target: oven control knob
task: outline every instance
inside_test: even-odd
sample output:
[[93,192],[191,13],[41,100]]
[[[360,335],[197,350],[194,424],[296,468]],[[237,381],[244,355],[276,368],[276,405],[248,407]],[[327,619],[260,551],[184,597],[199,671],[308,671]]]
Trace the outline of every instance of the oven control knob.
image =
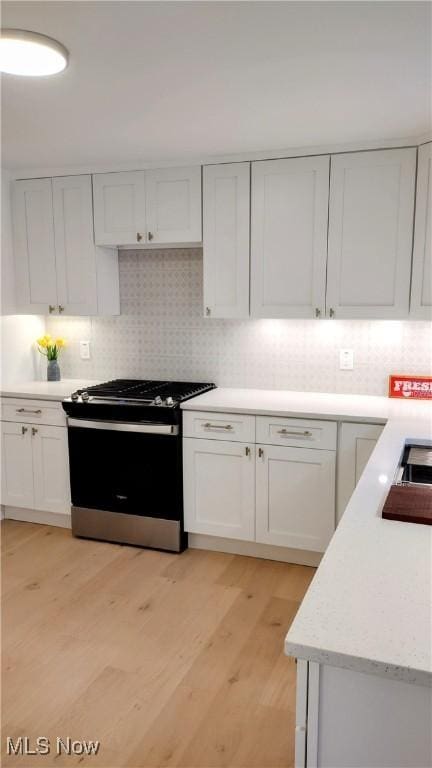
[[88,392],[84,391],[83,393],[82,391],[81,397],[83,402],[87,402],[88,401],[90,397]]
[[79,398],[79,393],[77,392],[75,392],[71,394],[71,400],[73,401],[77,401]]
[[154,402],[155,405],[162,405],[162,400],[160,396],[159,395],[155,397]]
[[166,405],[170,407],[172,407],[174,404],[173,398],[170,396],[166,398]]

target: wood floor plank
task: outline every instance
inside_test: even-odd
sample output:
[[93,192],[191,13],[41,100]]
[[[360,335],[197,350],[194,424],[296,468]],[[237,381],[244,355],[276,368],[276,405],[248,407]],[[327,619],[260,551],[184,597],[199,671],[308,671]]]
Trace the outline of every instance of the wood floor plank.
[[60,756],[4,757],[4,766],[56,768],[67,764],[79,768],[163,768],[291,768],[293,761],[295,694],[295,663],[283,655],[283,639],[315,569],[219,553],[190,550],[179,556],[135,548],[76,539],[66,530],[6,520],[2,525],[3,749],[6,737],[48,735],[54,743],[57,736],[102,741],[98,756]]

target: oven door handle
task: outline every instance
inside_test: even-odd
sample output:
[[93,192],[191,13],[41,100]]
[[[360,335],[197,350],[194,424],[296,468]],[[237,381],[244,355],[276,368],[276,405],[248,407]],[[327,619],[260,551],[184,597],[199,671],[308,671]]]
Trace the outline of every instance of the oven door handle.
[[162,435],[175,436],[179,434],[179,426],[166,424],[144,423],[116,422],[92,420],[87,420],[68,417],[67,421],[68,427],[75,427],[87,429],[91,429],[111,431],[130,432],[148,434],[157,434]]

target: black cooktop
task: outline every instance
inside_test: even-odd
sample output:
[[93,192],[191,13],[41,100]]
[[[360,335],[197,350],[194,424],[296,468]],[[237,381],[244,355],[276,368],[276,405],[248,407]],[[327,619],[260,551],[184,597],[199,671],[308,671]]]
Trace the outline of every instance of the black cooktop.
[[70,418],[102,421],[138,422],[142,421],[169,424],[181,424],[180,404],[188,399],[213,389],[215,385],[211,383],[142,380],[136,379],[115,379],[101,384],[78,390],[63,400],[62,406]]
[[162,381],[129,379],[117,379],[83,389],[79,389],[75,394],[79,396],[88,394],[90,398],[120,401],[140,401],[151,402],[158,398],[164,401],[170,397],[174,403],[179,403],[214,388],[215,384],[207,383]]

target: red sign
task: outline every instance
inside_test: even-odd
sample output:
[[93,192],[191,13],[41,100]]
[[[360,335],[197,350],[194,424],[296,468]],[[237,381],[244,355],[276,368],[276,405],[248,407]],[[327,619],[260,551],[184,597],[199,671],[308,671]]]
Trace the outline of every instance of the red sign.
[[389,397],[393,398],[410,399],[432,399],[432,377],[420,376],[390,375],[389,378]]

